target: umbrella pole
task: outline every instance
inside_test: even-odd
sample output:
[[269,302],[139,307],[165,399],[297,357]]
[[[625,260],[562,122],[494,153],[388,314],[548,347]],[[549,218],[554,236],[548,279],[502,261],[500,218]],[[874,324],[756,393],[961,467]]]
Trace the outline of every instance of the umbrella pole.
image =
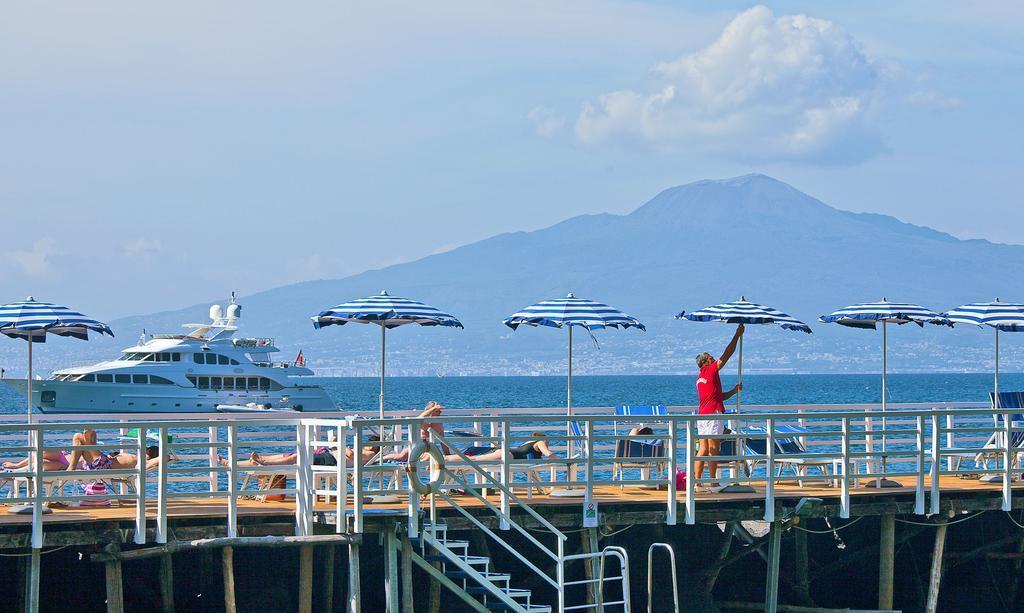
[[1000,360],[999,345],[999,329],[995,327],[995,359],[994,382],[994,407],[998,409],[999,407],[999,364]]
[[882,415],[881,469],[882,476],[878,477],[875,482],[869,484],[865,487],[887,488],[902,487],[902,483],[886,478],[887,467],[886,442],[887,436],[886,432],[887,426],[886,408],[887,404],[887,321],[883,319],[883,352],[882,387],[882,401],[881,405]]
[[27,387],[27,423],[32,424],[32,385],[33,369],[32,365],[33,359],[33,346],[31,332],[28,336],[28,364]]
[[384,405],[385,383],[385,359],[386,337],[386,326],[382,324],[381,327],[381,332],[380,381],[379,404],[379,413],[380,419],[384,420]]
[[[724,493],[751,493],[755,492],[754,488],[748,484],[738,483],[732,483],[719,490]],[[736,397],[736,407],[737,415],[734,420],[729,420],[729,427],[732,432],[737,433],[740,429],[740,420],[739,416],[741,403],[740,398],[741,392],[737,390]],[[742,383],[743,336],[740,336],[738,346],[738,382]],[[729,464],[734,467],[730,469],[730,478],[735,478],[742,474],[742,467],[746,460],[740,460],[738,464],[735,462]],[[735,441],[737,453],[740,457],[745,457],[745,439],[731,439]]]
[[[743,356],[743,336],[740,336],[739,341],[738,370],[738,384],[742,385]],[[741,409],[741,390],[737,390],[736,397],[736,404],[737,414],[739,414]]]
[[572,354],[573,344],[572,325],[568,325],[568,367],[567,390],[567,416],[572,416]]

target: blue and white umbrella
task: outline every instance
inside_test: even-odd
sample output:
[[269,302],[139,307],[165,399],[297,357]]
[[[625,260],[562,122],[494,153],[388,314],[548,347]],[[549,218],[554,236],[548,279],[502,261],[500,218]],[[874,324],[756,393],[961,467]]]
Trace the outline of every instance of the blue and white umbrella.
[[946,312],[942,316],[953,324],[972,324],[980,327],[987,326],[995,329],[995,351],[994,398],[998,409],[999,375],[999,332],[1024,332],[1024,304],[1014,303],[1005,303],[997,299],[992,302],[966,304]]
[[610,328],[626,328],[635,327],[645,331],[645,326],[639,320],[605,304],[587,299],[576,297],[570,292],[565,298],[546,300],[527,307],[504,319],[503,323],[514,330],[523,325],[536,327],[543,326],[560,328],[565,327],[568,331],[567,415],[572,415],[572,336],[573,327],[582,327],[590,333],[595,329]]
[[112,331],[106,324],[90,318],[67,307],[50,303],[37,301],[31,296],[24,301],[0,306],[0,333],[12,338],[20,338],[28,341],[28,367],[27,386],[28,408],[28,423],[32,423],[32,351],[33,343],[45,343],[47,334],[72,337],[87,340],[89,331],[114,336]]
[[[708,307],[688,313],[682,310],[675,318],[699,322],[717,322],[730,324],[759,325],[775,324],[786,330],[813,333],[808,325],[777,309],[750,302],[741,296],[740,300]],[[742,382],[743,344],[743,336],[739,338],[738,355],[738,381]],[[741,394],[737,391],[736,398],[737,412],[740,408],[740,398]]]
[[[887,324],[892,323],[899,325],[914,323],[921,327],[926,323],[941,325],[949,325],[948,321],[939,314],[922,306],[910,303],[895,303],[883,298],[880,302],[857,304],[849,306],[818,318],[822,323],[835,323],[849,327],[868,329],[877,329],[877,324],[881,321],[883,330],[882,397],[881,405],[882,413],[882,431],[886,431],[887,421],[885,412],[887,403]],[[901,484],[880,477],[874,484],[878,487],[897,487]],[[883,469],[885,473],[885,453],[887,446],[886,434],[882,435]],[[871,444],[871,434],[868,438],[869,452]]]
[[914,323],[922,327],[926,323],[941,325],[949,325],[949,321],[936,312],[916,304],[890,302],[884,298],[880,302],[857,304],[849,306],[818,318],[821,323],[835,323],[849,327],[869,329],[877,329],[877,323],[882,322],[883,338],[882,409],[886,409],[887,331],[887,324],[892,323],[899,325]]
[[452,315],[415,300],[391,296],[384,290],[378,295],[351,301],[327,309],[312,318],[316,330],[331,325],[343,325],[349,323],[375,324],[381,326],[381,352],[379,405],[380,417],[384,419],[384,397],[385,365],[386,330],[408,324],[417,324],[423,326],[439,326],[463,328],[462,323]]

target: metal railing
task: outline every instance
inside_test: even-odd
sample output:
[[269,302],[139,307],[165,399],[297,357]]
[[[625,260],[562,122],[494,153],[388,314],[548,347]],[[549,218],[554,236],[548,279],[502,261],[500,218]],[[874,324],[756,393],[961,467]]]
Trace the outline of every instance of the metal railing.
[[[916,513],[938,513],[943,492],[940,478],[982,472],[994,479],[1003,510],[1011,510],[1014,479],[1020,477],[1019,461],[1024,450],[1011,444],[1024,429],[1013,410],[961,404],[890,405],[885,431],[873,428],[880,418],[875,406],[753,407],[743,415],[695,416],[689,408],[670,409],[668,416],[617,417],[608,409],[579,409],[580,437],[566,434],[566,417],[552,410],[446,411],[446,416],[431,420],[450,430],[437,440],[448,444],[457,458],[447,464],[452,482],[443,488],[443,502],[458,506],[457,488],[464,490],[498,518],[501,528],[516,530],[510,517],[513,505],[533,512],[532,493],[553,488],[580,488],[586,501],[596,501],[595,488],[641,487],[656,489],[644,498],[665,503],[665,522],[695,521],[701,500],[696,491],[713,480],[693,475],[697,442],[703,438],[717,438],[747,447],[744,454],[720,452],[715,458],[733,471],[716,482],[753,484],[764,503],[764,519],[773,521],[779,492],[797,482],[833,487],[842,517],[850,517],[851,490],[882,476],[900,481],[914,496]],[[45,414],[43,424],[8,423],[0,425],[0,459],[31,459],[24,468],[0,474],[0,493],[7,492],[6,502],[32,506],[32,547],[44,546],[44,504],[80,504],[98,499],[135,506],[135,543],[145,543],[147,522],[152,522],[157,543],[167,542],[167,518],[177,512],[175,503],[200,498],[223,501],[227,534],[237,535],[238,503],[244,496],[294,495],[296,534],[311,533],[314,507],[336,516],[336,530],[363,532],[367,495],[391,495],[404,499],[411,523],[419,516],[419,496],[410,496],[404,462],[339,462],[333,466],[313,465],[314,450],[321,447],[359,458],[372,430],[396,430],[402,435],[379,443],[383,453],[399,453],[418,439],[421,421],[410,412],[388,419],[251,416],[238,417],[221,414],[170,416],[63,416],[64,422]],[[157,461],[99,471],[50,470],[50,457],[60,451],[121,451],[144,459],[146,446],[157,446]],[[497,461],[477,461],[455,447],[468,442],[510,449],[533,438],[533,432],[544,432],[555,457],[518,461],[505,454]],[[663,455],[636,459],[615,454],[621,440],[662,443]],[[697,419],[735,420],[739,431],[715,437],[697,434]],[[250,451],[267,454],[272,449],[295,455],[289,464],[250,465],[246,458]],[[54,488],[59,482],[107,481],[107,492],[101,496]],[[97,445],[71,445],[72,434],[87,427],[98,431]],[[817,462],[822,474],[792,474],[793,460]],[[804,446],[800,453],[780,451],[778,442],[796,437]],[[676,466],[687,470],[686,486],[676,492]],[[652,428],[652,434],[615,435],[638,425]],[[778,431],[784,424],[804,427],[798,436]],[[247,478],[266,482],[258,491],[245,488]],[[450,433],[462,427],[481,436]],[[622,468],[620,481],[610,478],[615,468]],[[762,453],[748,448],[761,440]],[[878,441],[888,442],[883,456]],[[570,458],[570,447],[582,450]],[[216,458],[223,451],[223,466]]]

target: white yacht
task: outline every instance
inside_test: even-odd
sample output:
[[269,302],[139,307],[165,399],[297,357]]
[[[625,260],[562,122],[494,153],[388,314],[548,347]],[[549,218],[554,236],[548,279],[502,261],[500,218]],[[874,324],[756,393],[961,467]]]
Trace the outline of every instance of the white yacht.
[[[188,334],[143,335],[138,344],[123,350],[120,358],[88,366],[56,370],[50,378],[33,381],[33,404],[45,413],[145,413],[282,410],[305,411],[330,411],[336,407],[322,387],[306,379],[314,374],[304,363],[301,353],[291,362],[274,361],[271,355],[279,351],[272,338],[234,338],[242,308],[232,298],[226,310],[217,304],[210,307],[210,324],[185,324]],[[4,379],[23,395],[26,387],[24,379]]]

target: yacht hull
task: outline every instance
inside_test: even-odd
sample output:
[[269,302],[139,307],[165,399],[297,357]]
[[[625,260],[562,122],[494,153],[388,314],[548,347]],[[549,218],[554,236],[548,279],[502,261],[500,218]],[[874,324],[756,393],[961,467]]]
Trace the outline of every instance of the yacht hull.
[[[215,412],[218,405],[242,405],[253,403],[284,409],[307,411],[332,411],[337,409],[322,387],[315,385],[296,385],[273,391],[260,391],[202,390],[175,385],[159,386],[147,386],[146,393],[140,393],[140,386],[129,384],[99,383],[47,380],[33,380],[33,405],[43,413],[61,414],[128,413],[184,413]],[[27,388],[25,379],[3,379],[24,398]]]

